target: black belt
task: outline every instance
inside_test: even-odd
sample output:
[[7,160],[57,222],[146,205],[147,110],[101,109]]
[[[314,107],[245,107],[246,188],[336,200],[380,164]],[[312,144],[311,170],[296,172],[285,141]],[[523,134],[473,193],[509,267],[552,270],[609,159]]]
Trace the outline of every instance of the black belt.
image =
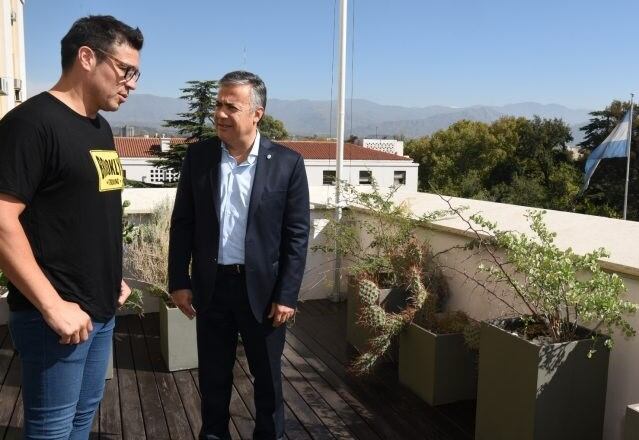
[[245,266],[241,264],[234,264],[226,265],[218,264],[217,267],[217,272],[220,273],[228,275],[241,275],[245,273]]

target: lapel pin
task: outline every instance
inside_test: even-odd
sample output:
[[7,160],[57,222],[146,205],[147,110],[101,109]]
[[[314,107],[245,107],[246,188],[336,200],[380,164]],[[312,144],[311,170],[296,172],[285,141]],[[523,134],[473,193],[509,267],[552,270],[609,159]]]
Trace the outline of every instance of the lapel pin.
[[272,155],[271,157],[271,154],[267,154],[267,159],[271,159]]

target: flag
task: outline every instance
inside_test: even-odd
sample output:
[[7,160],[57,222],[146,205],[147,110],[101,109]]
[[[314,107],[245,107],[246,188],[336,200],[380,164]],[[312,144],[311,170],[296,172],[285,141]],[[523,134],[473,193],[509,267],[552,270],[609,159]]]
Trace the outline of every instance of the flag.
[[628,141],[628,132],[630,121],[630,110],[628,110],[623,119],[600,145],[591,153],[586,162],[585,169],[584,185],[581,190],[582,194],[587,188],[591,178],[595,171],[600,161],[605,158],[623,157],[627,157]]

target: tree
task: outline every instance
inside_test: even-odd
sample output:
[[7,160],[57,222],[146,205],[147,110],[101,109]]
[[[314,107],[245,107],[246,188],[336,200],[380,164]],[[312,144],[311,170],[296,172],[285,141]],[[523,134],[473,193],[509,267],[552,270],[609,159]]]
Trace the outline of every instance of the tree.
[[258,125],[259,130],[261,135],[273,140],[280,140],[287,139],[289,135],[282,121],[274,118],[267,114],[264,114]]
[[216,80],[192,80],[187,82],[187,87],[181,89],[182,93],[181,99],[187,100],[188,106],[188,112],[177,114],[183,119],[165,120],[164,127],[176,128],[179,135],[186,137],[186,141],[181,144],[171,145],[169,151],[155,153],[160,158],[154,161],[154,165],[161,168],[179,173],[181,168],[188,144],[194,142],[213,137],[215,133],[212,117],[214,112],[218,85]]
[[560,119],[542,119],[536,116],[531,120],[521,117],[503,117],[490,124],[473,121],[462,120],[428,137],[407,141],[406,152],[420,164],[420,188],[427,191],[432,189],[447,195],[487,200],[553,209],[573,210],[575,198],[579,190],[579,173],[567,146],[572,139],[569,127]]
[[[616,217],[621,217],[623,210],[623,200],[625,189],[627,158],[608,158],[601,161],[592,177],[588,188],[584,195],[583,204],[596,212],[611,212]],[[596,111],[589,113],[592,117],[587,125],[580,129],[585,132],[585,139],[579,145],[584,156],[579,164],[583,176],[584,165],[588,156],[596,147],[600,145],[621,120],[629,108],[630,103],[615,100],[603,110]],[[628,200],[628,219],[639,219],[639,171],[636,166],[632,166],[630,172],[630,176]],[[639,151],[639,129],[637,117],[637,109],[635,105],[630,157],[631,163],[636,163]]]

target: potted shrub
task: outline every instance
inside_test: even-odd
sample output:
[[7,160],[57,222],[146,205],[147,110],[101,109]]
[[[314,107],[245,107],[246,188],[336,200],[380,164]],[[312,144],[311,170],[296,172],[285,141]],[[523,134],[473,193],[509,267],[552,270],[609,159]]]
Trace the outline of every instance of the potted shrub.
[[138,282],[145,286],[145,290],[159,299],[160,338],[161,352],[169,371],[197,368],[197,350],[195,320],[190,320],[176,307],[172,304],[170,296],[166,290],[168,276],[167,271],[169,232],[171,209],[168,203],[164,203],[155,208],[149,221],[137,226],[134,236],[129,242],[125,242],[125,269],[134,282]]
[[[386,193],[382,192],[374,180],[371,186],[371,192],[361,192],[351,185],[342,181],[342,198],[346,206],[353,208],[343,210],[343,217],[339,223],[331,217],[322,232],[323,238],[322,243],[312,247],[312,250],[339,254],[348,273],[347,306],[347,341],[360,352],[366,349],[366,342],[371,336],[370,330],[357,322],[362,306],[359,300],[359,284],[361,280],[371,280],[382,289],[380,294],[379,303],[388,310],[397,311],[404,304],[400,304],[405,294],[396,290],[390,295],[393,287],[397,284],[390,260],[390,253],[399,248],[405,246],[410,241],[415,222],[410,216],[408,210],[403,206],[393,203],[392,198],[396,190],[392,189]],[[360,208],[367,216],[356,216],[353,209]]]
[[442,298],[446,297],[446,283],[425,246],[412,241],[407,247],[397,250],[391,259],[398,284],[407,294],[405,305],[397,312],[389,312],[379,305],[380,291],[372,280],[361,280],[359,291],[360,302],[363,306],[360,312],[359,324],[371,333],[365,349],[351,366],[354,372],[360,374],[369,372],[380,357],[388,352],[394,338],[399,337],[399,381],[432,406],[475,398],[476,393],[477,371],[476,351],[479,325],[462,312],[440,312]]
[[[486,278],[470,277],[509,307],[513,316],[482,323],[480,344],[479,369],[475,438],[479,440],[520,439],[602,439],[609,352],[613,342],[610,336],[615,330],[627,337],[636,334],[624,316],[635,312],[638,306],[621,299],[626,290],[618,275],[604,272],[598,264],[599,259],[608,255],[605,250],[599,249],[584,255],[577,255],[570,249],[560,250],[554,242],[555,234],[549,231],[543,220],[544,211],[528,211],[527,217],[534,236],[502,230],[478,214],[465,221],[474,237],[467,248],[480,252],[484,260],[478,269]],[[503,292],[491,287],[505,285],[510,296],[505,298]]]

